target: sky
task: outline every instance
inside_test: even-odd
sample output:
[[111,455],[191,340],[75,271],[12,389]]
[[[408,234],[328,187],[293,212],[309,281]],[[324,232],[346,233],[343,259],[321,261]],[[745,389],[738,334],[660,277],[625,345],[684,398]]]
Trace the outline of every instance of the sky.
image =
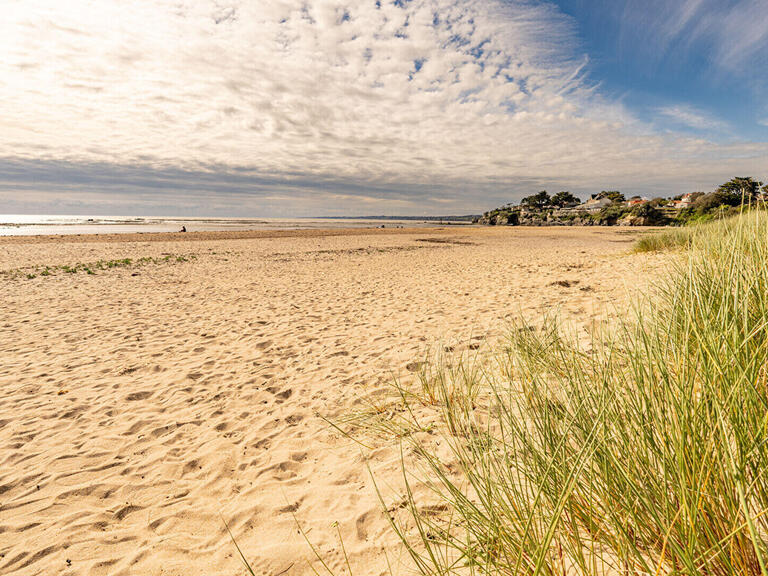
[[619,189],[627,195],[665,196],[713,188],[734,176],[768,177],[768,0],[149,0],[5,0],[0,25],[0,213],[220,216],[440,215],[478,213],[538,191],[569,190],[582,197],[604,189]]

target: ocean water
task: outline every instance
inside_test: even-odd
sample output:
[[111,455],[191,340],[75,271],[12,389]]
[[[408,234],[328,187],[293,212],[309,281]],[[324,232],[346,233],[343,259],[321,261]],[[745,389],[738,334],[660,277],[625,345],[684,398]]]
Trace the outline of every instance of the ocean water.
[[53,235],[76,234],[153,232],[177,232],[184,226],[189,231],[264,230],[326,229],[343,228],[396,227],[423,227],[439,225],[438,221],[406,220],[344,219],[332,219],[226,218],[128,217],[124,216],[54,215],[24,215],[0,214],[0,236],[21,235]]

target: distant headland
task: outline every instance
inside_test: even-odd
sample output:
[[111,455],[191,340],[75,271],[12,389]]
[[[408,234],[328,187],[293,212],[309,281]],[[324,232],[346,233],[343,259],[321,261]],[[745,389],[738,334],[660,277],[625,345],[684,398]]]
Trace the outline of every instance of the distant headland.
[[397,216],[377,215],[355,216],[316,216],[311,218],[321,220],[354,220],[413,221],[432,222],[455,223],[470,223],[477,222],[482,216],[479,214],[472,214],[468,215],[427,216]]
[[768,186],[750,177],[736,177],[718,187],[715,191],[686,193],[671,198],[634,196],[627,199],[620,191],[604,191],[594,194],[584,202],[566,190],[552,195],[545,191],[523,198],[518,205],[508,204],[484,213],[474,222],[486,225],[560,226],[564,225],[645,226],[683,225],[688,223],[711,220],[719,216],[727,216],[738,212],[742,204],[763,205],[768,198]]

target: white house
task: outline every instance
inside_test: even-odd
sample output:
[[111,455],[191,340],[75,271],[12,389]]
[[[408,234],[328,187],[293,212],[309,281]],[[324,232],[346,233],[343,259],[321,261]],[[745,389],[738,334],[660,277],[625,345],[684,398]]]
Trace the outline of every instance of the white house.
[[597,199],[593,198],[588,200],[578,207],[589,212],[597,212],[610,205],[614,202],[608,198],[604,198]]
[[682,196],[680,200],[674,202],[673,206],[678,209],[682,209],[687,208],[691,206],[693,202],[693,193],[687,193]]

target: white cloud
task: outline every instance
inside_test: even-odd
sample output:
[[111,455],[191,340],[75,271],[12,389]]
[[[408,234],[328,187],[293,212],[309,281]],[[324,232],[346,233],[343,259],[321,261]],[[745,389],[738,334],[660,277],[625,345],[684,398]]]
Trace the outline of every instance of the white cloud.
[[656,110],[658,114],[675,124],[689,127],[697,130],[710,131],[714,130],[719,131],[727,129],[728,125],[724,122],[708,112],[689,105],[681,104],[663,106]]
[[735,0],[727,2],[720,0],[681,0],[673,2],[666,0],[617,0],[621,8],[621,35],[625,42],[639,46],[649,56],[659,59],[678,59],[693,52],[711,61],[713,71],[738,77],[764,74],[768,69],[768,29],[765,25],[768,14],[768,7],[765,0]]
[[[138,0],[128,3],[111,0],[12,0],[5,4],[0,36],[0,157],[40,161],[63,160],[75,165],[144,166],[148,170],[241,172],[271,180],[270,190],[293,190],[294,181],[346,182],[370,191],[368,198],[395,198],[395,191],[412,191],[412,207],[436,197],[436,188],[457,207],[477,205],[477,197],[511,182],[556,182],[575,187],[599,186],[607,179],[632,187],[674,175],[682,179],[762,165],[768,156],[765,145],[716,146],[700,139],[657,133],[637,121],[618,104],[607,101],[584,78],[585,57],[578,48],[571,22],[551,5],[524,1],[468,0],[273,0],[265,3],[242,0]],[[685,123],[707,121],[690,115]]]
[[764,0],[742,0],[733,6],[712,11],[702,29],[702,35],[711,34],[716,40],[716,54],[721,67],[733,69],[746,74],[762,74],[768,67],[768,58],[765,53],[768,49],[768,28],[765,24],[768,17],[768,6]]

